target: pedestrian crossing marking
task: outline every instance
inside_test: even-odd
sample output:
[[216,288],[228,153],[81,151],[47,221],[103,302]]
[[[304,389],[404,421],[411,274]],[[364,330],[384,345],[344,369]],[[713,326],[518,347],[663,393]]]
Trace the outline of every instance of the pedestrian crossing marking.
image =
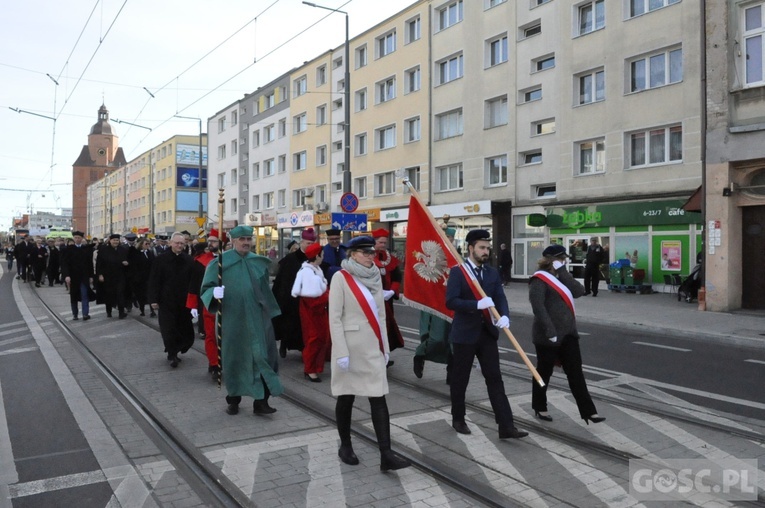
[[28,328],[25,326],[22,327],[13,329],[0,332],[0,336],[5,336],[21,332],[28,331]]
[[0,352],[0,356],[5,356],[23,353],[40,350],[36,347],[28,347],[26,348],[17,348],[5,351]]
[[26,482],[8,486],[12,498],[20,498],[50,492],[100,483],[107,480],[104,474],[100,469],[95,471],[78,473],[51,478]]

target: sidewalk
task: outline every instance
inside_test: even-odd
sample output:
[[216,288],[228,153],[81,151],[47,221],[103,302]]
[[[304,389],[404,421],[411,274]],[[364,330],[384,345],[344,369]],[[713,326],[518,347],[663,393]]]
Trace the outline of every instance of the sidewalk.
[[[665,293],[643,294],[607,291],[605,281],[601,281],[598,297],[584,296],[575,301],[577,320],[583,322],[596,323],[715,342],[720,344],[759,348],[765,348],[765,312],[759,311],[713,312],[699,311],[697,302],[689,303],[678,301],[676,295]],[[505,290],[507,296],[511,314],[532,315],[531,307],[528,298],[528,286],[526,280],[509,283]]]

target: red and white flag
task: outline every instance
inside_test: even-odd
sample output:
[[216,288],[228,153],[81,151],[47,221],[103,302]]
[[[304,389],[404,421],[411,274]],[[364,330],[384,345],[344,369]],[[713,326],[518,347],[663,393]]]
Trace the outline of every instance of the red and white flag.
[[410,199],[404,269],[404,302],[413,307],[451,321],[455,312],[446,308],[446,286],[450,269],[460,263],[447,244],[448,240],[443,232],[436,225],[431,215],[413,195]]

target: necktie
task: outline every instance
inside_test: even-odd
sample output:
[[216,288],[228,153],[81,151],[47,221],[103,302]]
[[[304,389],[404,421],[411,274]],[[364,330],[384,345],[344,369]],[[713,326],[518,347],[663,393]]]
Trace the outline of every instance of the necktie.
[[482,268],[483,267],[479,266],[477,267],[476,268],[476,273],[478,281],[481,282],[483,281],[482,276]]

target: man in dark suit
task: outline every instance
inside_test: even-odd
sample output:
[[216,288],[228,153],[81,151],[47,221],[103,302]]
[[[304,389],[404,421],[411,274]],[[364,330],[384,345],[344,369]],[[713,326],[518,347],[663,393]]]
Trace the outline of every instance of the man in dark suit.
[[[499,328],[509,328],[509,310],[500,275],[497,270],[487,264],[490,254],[490,235],[487,230],[471,230],[466,237],[469,252],[464,267],[452,267],[447,284],[446,307],[455,311],[450,336],[453,354],[453,363],[450,388],[452,420],[452,426],[458,433],[468,434],[472,433],[465,422],[465,394],[473,364],[474,358],[478,357],[491,405],[498,423],[500,439],[525,437],[529,433],[515,429],[512,412],[505,391],[499,364],[498,344]],[[487,296],[481,298],[479,293],[472,289],[465,272],[472,274],[469,278],[479,284]],[[496,307],[502,317],[493,324],[489,308]]]
[[82,301],[82,311],[83,321],[90,319],[89,312],[89,299],[92,292],[90,285],[93,281],[93,252],[92,247],[84,242],[84,233],[79,231],[72,232],[75,244],[66,247],[61,256],[61,272],[69,289],[71,306],[74,320],[78,320],[78,302]]

